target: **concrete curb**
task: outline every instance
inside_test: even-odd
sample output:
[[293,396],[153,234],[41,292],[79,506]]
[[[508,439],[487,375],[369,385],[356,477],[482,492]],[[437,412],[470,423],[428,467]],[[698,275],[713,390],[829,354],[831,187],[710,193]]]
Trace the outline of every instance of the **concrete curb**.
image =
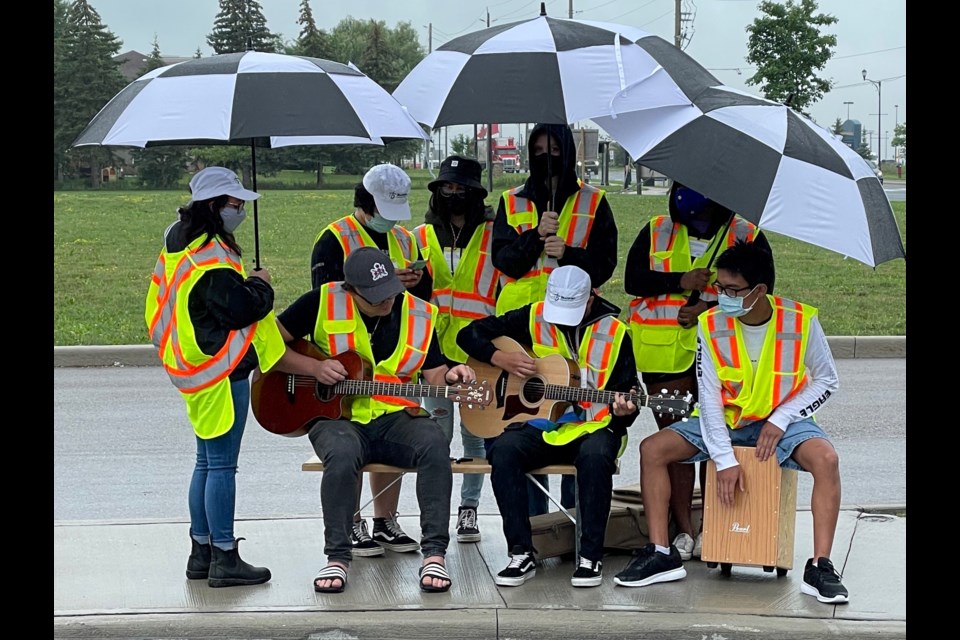
[[[141,345],[55,346],[54,351],[54,367],[111,367],[134,366],[160,366],[155,348],[151,344]],[[906,336],[835,336],[826,338],[835,358],[840,359],[865,358],[906,358]]]
[[54,617],[54,638],[201,638],[209,640],[280,638],[314,640],[324,638],[361,638],[365,640],[395,640],[399,638],[469,638],[473,640],[505,640],[512,637],[530,640],[552,640],[575,637],[584,640],[619,640],[637,638],[672,640],[678,638],[723,638],[727,640],[742,640],[771,637],[787,640],[830,637],[843,638],[899,639],[906,637],[906,620],[857,620],[723,614],[714,612],[679,613],[642,611],[552,610],[518,610],[500,609],[401,611],[296,611],[153,614],[75,617]]

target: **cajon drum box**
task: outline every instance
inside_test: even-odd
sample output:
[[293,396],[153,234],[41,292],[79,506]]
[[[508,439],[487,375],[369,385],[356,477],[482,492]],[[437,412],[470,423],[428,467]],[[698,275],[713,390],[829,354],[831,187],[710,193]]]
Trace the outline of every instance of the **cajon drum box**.
[[797,471],[788,469],[781,469],[774,453],[763,464],[757,460],[754,447],[733,447],[745,479],[745,493],[735,489],[735,498],[733,507],[722,506],[717,498],[716,467],[712,460],[707,463],[707,480],[703,506],[703,533],[702,562],[761,566],[770,571],[774,567],[785,570],[792,569],[796,512]]

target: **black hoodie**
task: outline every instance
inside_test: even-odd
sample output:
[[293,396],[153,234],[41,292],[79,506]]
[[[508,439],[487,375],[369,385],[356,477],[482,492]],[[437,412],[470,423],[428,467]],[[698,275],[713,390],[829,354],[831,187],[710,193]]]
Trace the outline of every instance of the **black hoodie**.
[[[609,280],[616,266],[617,254],[617,228],[607,200],[604,196],[600,200],[586,249],[567,247],[559,262],[560,266],[574,265],[583,269],[590,275],[592,286],[598,289]],[[532,269],[543,252],[543,244],[536,227],[520,234],[507,223],[504,197],[501,195],[494,224],[493,265],[511,278],[520,279]],[[568,198],[577,193],[580,189],[576,173],[576,148],[572,132],[567,125],[539,124],[532,130],[528,139],[528,159],[532,159],[532,143],[543,131],[558,141],[561,150],[559,166],[550,165],[550,174],[560,176],[553,210],[559,212]],[[535,173],[532,168],[530,175],[517,195],[531,200],[535,205],[539,219],[551,198],[546,182],[548,175]]]
[[[668,294],[681,294],[684,290],[679,283],[685,272],[660,272],[651,270],[649,257],[650,241],[650,226],[646,223],[641,229],[628,254],[624,277],[625,290],[630,295],[641,297],[649,297]],[[688,235],[709,242],[727,224],[731,211],[711,201],[707,204],[712,208],[711,224],[704,233],[700,234],[687,225]],[[668,204],[671,220],[680,225],[674,201],[674,193],[681,184],[674,182],[668,196]],[[758,231],[754,239],[757,246],[763,248],[772,253],[769,244],[762,231]],[[708,306],[715,306],[716,302],[710,302]]]

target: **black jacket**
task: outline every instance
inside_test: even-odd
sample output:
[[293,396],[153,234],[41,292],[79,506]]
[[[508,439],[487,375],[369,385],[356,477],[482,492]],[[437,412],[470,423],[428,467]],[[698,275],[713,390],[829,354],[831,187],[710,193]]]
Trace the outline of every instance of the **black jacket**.
[[[599,203],[587,246],[583,249],[568,246],[559,262],[561,266],[574,265],[583,269],[590,275],[592,286],[597,289],[609,280],[616,266],[617,256],[617,228],[607,198],[603,197]],[[555,170],[560,177],[555,198],[551,198],[546,182],[547,176],[532,172],[517,195],[534,201],[538,213],[538,223],[549,202],[554,202],[552,209],[559,212],[568,198],[580,190],[576,172],[576,148],[571,129],[565,125],[539,125],[532,130],[528,140],[534,140],[543,130],[561,142],[560,166],[549,170],[553,176]],[[543,252],[543,243],[535,227],[519,235],[507,222],[504,198],[501,194],[494,225],[493,265],[511,278],[519,279],[532,269]]]

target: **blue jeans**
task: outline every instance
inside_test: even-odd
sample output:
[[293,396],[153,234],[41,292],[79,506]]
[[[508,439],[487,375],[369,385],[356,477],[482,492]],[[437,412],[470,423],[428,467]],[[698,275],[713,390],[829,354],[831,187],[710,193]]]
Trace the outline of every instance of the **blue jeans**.
[[[430,417],[439,425],[447,440],[448,444],[452,441],[454,421],[454,402],[447,398],[429,398],[423,398],[423,407],[430,413]],[[478,508],[480,500],[484,474],[463,474],[461,489],[460,506]],[[486,458],[486,452],[483,439],[470,433],[463,425],[461,420],[460,433],[463,449],[463,457]]]
[[190,485],[188,497],[192,535],[198,537],[210,536],[211,543],[224,549],[231,549],[235,546],[234,525],[236,494],[236,477],[239,454],[250,402],[250,386],[248,378],[230,383],[235,416],[234,422],[230,430],[220,436],[209,439],[196,438],[197,447],[196,462]]
[[[813,438],[829,439],[813,418],[806,418],[788,425],[776,448],[775,452],[780,467],[800,471],[805,471],[792,457],[793,451],[806,440]],[[683,462],[690,463],[709,460],[709,453],[701,432],[699,417],[691,417],[685,422],[677,422],[666,427],[675,431],[691,444],[697,448],[699,452]],[[738,429],[729,431],[732,446],[755,446],[765,420],[759,420]]]

